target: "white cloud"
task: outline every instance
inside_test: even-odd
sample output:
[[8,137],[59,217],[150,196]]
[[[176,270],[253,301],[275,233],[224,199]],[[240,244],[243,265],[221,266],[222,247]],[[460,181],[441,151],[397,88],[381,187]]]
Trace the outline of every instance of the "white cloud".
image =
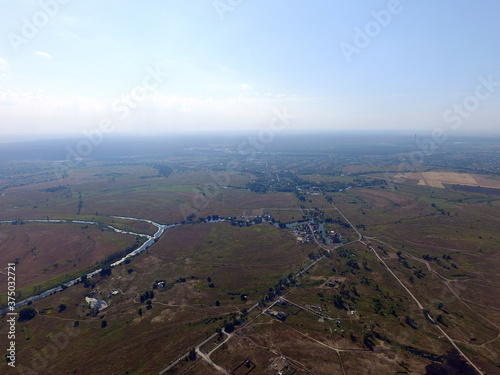
[[0,57],[0,70],[7,70],[7,63],[4,59]]
[[45,52],[41,51],[36,51],[36,54],[43,57],[47,58],[51,58],[53,57],[49,54]]
[[97,99],[85,97],[78,94],[73,93],[63,97],[59,97],[47,94],[44,90],[38,88],[31,91],[23,91],[15,87],[8,89],[0,89],[0,116],[10,114],[11,111],[28,115],[34,114],[44,115],[59,114],[59,112],[76,115],[80,112],[91,112],[96,113],[104,111],[106,105]]
[[246,84],[244,82],[241,86],[242,89],[245,90],[250,90],[251,88],[252,87]]
[[[0,133],[63,132],[79,132],[83,129],[95,126],[104,118],[109,118],[120,131],[145,131],[190,129],[194,130],[206,127],[230,129],[236,127],[257,127],[267,123],[272,108],[292,107],[305,99],[299,99],[268,97],[255,97],[201,98],[173,95],[163,95],[153,92],[145,97],[138,103],[131,95],[123,96],[110,100],[103,100],[74,93],[63,97],[53,95],[41,89],[26,91],[16,88],[0,87],[0,117],[12,125],[8,127],[3,127]],[[122,116],[125,112],[125,107],[129,107],[124,118]],[[23,117],[19,119],[19,113],[23,113]],[[115,108],[121,108],[118,113]]]

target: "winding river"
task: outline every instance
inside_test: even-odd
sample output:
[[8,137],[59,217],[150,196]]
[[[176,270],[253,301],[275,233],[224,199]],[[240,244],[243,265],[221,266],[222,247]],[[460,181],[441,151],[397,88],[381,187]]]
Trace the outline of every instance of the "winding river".
[[[163,225],[150,220],[129,217],[115,216],[110,216],[113,218],[126,220],[147,222],[157,227],[158,229],[156,233],[152,236],[144,234],[121,230],[110,225],[106,224],[106,226],[116,232],[126,234],[148,238],[142,245],[114,263],[110,264],[111,268],[117,266],[123,263],[128,258],[135,256],[150,247],[156,240],[160,238],[163,233],[167,228],[174,227],[181,224]],[[81,277],[69,281],[58,286],[45,291],[37,295],[28,298],[18,303],[14,306],[16,309],[29,303],[40,299],[59,291],[61,291],[68,287],[72,286],[81,281]],[[71,223],[78,224],[99,225],[99,222],[76,220],[53,220],[32,219],[30,220],[23,220],[23,222],[57,223]],[[90,278],[100,273],[102,270],[101,268],[87,274],[87,278]],[[0,222],[1,223],[11,223],[16,222],[13,220],[5,220]],[[4,308],[0,313],[5,313],[9,311],[9,308]]]
[[[117,261],[110,264],[110,267],[115,267],[123,263],[128,258],[134,257],[150,247],[155,241],[159,239],[166,229],[182,225],[191,225],[194,223],[179,223],[163,225],[151,220],[120,216],[109,216],[112,218],[134,221],[146,222],[151,224],[158,228],[157,232],[152,236],[146,234],[127,231],[116,228],[108,224],[105,225],[116,232],[135,236],[146,237],[147,239],[140,247],[132,251]],[[81,277],[79,277],[47,290],[37,295],[28,298],[15,304],[14,308],[18,308],[40,299],[74,285],[81,281]],[[22,222],[56,223],[68,223],[94,225],[102,225],[102,223],[93,221],[46,219],[29,219]],[[100,268],[88,274],[86,278],[91,278],[101,272],[103,268]],[[207,221],[211,223],[229,221],[223,218]],[[300,222],[286,223],[286,228],[292,227],[302,223]],[[10,311],[9,307],[0,310],[0,314],[5,313]],[[2,220],[0,223],[12,223],[16,220]],[[251,222],[250,225],[256,224],[255,222]],[[273,224],[278,227],[278,222]],[[266,219],[261,222],[269,222]],[[302,222],[312,222],[312,220]]]

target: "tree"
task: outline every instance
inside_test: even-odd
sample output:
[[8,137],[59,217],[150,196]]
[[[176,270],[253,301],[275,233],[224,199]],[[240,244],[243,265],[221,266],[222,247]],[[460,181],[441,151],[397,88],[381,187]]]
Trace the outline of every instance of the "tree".
[[105,328],[107,325],[107,321],[106,320],[102,320],[101,324],[101,328]]
[[351,259],[347,261],[346,264],[354,269],[359,269],[359,265],[358,264],[355,260]]
[[405,320],[408,325],[414,329],[417,329],[417,325],[415,321],[409,316],[406,316]]
[[446,327],[448,327],[448,325],[444,322],[443,317],[441,314],[438,314],[437,317],[437,321]]
[[195,361],[197,358],[197,354],[195,348],[192,348],[189,353],[188,358],[191,361]]
[[221,329],[217,327],[216,330],[215,330],[218,335],[219,339],[222,339],[224,337],[223,333]]
[[111,267],[109,266],[102,268],[100,272],[100,276],[103,277],[111,275]]
[[420,269],[414,271],[414,275],[418,277],[417,278],[421,279],[421,278],[425,277],[425,272],[424,274],[421,268],[418,268]]
[[375,313],[382,315],[384,315],[382,309],[383,309],[383,305],[381,300],[378,298],[373,298],[374,305],[374,309]]
[[36,316],[37,313],[35,309],[30,307],[26,307],[26,308],[21,309],[19,313],[19,317],[18,320],[19,322],[28,321],[32,319]]
[[216,306],[220,306],[220,301],[218,300],[215,302]]
[[374,337],[372,332],[364,332],[363,337],[363,342],[366,347],[371,351],[373,351],[374,344],[375,344],[373,340],[374,340]]
[[234,328],[234,324],[235,323],[229,322],[225,324],[224,327],[226,333],[230,333],[233,332],[235,327]]
[[64,304],[60,304],[59,307],[59,308],[58,312],[60,313],[66,309],[68,307]]
[[344,303],[341,296],[337,294],[336,294],[332,296],[332,301],[337,309],[344,309]]

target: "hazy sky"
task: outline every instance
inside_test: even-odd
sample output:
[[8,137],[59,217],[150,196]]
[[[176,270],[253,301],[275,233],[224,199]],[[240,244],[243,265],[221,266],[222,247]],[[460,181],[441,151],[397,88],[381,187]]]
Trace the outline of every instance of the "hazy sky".
[[143,1],[121,0],[2,0],[0,20],[0,134],[4,139],[13,134],[55,133],[66,134],[99,129],[100,123],[110,124],[115,132],[144,132],[194,130],[235,130],[268,128],[277,108],[297,116],[286,125],[289,130],[397,129],[430,134],[437,127],[450,134],[466,131],[500,132],[500,2],[496,0],[393,0],[389,1],[315,0],[155,0]]

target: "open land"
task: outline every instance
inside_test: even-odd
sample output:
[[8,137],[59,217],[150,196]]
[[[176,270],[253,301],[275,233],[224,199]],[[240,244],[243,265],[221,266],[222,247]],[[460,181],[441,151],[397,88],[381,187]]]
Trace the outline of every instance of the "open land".
[[[157,228],[148,222],[113,216],[152,220],[160,224],[173,224],[146,251],[103,273],[29,304],[37,313],[31,320],[17,323],[16,341],[18,369],[27,373],[218,374],[432,374],[436,373],[491,374],[500,372],[500,252],[499,218],[500,196],[481,190],[450,189],[450,184],[496,189],[500,180],[491,168],[491,158],[455,168],[456,159],[443,154],[435,171],[432,165],[422,165],[422,173],[399,173],[396,154],[337,153],[325,147],[325,154],[282,153],[269,151],[229,172],[219,168],[239,156],[197,151],[196,155],[170,155],[160,160],[91,160],[58,173],[61,177],[53,178],[53,164],[13,162],[2,166],[0,197],[0,219],[18,222],[0,224],[1,259],[16,262],[18,301],[27,294],[46,289],[51,282],[78,276],[104,263],[107,257],[135,245],[138,235],[153,235]],[[28,221],[46,218],[96,221],[98,225]],[[103,299],[109,306],[100,311],[90,308],[84,297]],[[1,317],[0,336],[7,336],[6,316]],[[109,225],[137,235],[109,231]],[[1,274],[2,292],[6,290],[5,274]],[[1,339],[0,350],[7,350],[6,342]],[[422,175],[428,183],[419,184]],[[5,357],[0,367],[6,369]]]

